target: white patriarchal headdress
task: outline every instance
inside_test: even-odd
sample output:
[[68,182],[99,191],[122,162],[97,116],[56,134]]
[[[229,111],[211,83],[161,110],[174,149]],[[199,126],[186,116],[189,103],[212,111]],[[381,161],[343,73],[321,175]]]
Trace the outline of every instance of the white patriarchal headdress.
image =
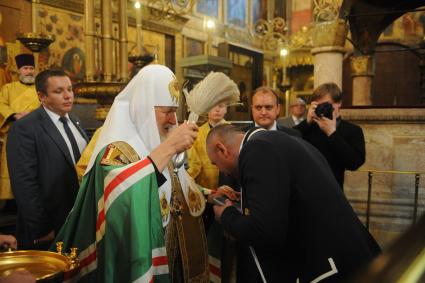
[[[154,106],[168,106],[177,107],[179,90],[177,81],[172,71],[167,67],[160,65],[148,65],[140,70],[139,72],[118,95],[114,101],[103,126],[94,150],[86,170],[86,174],[91,169],[100,151],[109,144],[116,141],[124,141],[130,145],[138,154],[141,158],[145,157],[160,144],[160,137],[156,122]],[[159,188],[160,198],[164,192],[169,204],[171,196],[171,188],[170,173],[166,168],[163,173],[168,180]],[[163,224],[167,225],[169,216]]]

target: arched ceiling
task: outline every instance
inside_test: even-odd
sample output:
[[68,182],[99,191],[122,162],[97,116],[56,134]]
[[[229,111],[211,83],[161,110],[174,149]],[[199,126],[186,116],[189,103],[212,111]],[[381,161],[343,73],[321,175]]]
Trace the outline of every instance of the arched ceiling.
[[356,47],[356,51],[365,54],[373,53],[377,42],[381,33],[394,21],[401,16],[406,13],[406,10],[412,10],[425,5],[425,0],[358,0],[344,0],[341,7],[340,16],[348,21],[350,25],[350,29],[353,43]]

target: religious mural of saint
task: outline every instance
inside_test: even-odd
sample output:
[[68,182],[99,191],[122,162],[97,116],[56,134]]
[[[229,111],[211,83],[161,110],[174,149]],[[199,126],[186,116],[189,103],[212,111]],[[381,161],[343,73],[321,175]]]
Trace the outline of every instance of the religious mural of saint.
[[217,18],[218,16],[218,0],[198,0],[196,8],[197,12],[208,16]]
[[228,0],[227,3],[227,23],[235,25],[241,27],[245,27],[246,25],[246,1],[242,0]]

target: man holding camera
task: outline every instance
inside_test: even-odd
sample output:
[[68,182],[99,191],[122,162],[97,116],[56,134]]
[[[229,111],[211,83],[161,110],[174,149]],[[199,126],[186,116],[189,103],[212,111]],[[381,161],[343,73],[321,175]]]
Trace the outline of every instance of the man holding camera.
[[341,119],[339,110],[341,106],[342,94],[340,88],[334,83],[326,83],[317,87],[313,92],[312,101],[306,119],[294,128],[298,130],[302,133],[304,139],[316,147],[324,156],[327,160],[338,183],[343,188],[345,170],[357,170],[365,161],[365,142],[362,129],[358,126]]

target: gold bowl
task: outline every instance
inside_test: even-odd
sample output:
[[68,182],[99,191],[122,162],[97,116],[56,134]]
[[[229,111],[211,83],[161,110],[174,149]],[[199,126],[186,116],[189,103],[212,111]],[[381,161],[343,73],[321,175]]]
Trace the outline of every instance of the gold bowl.
[[69,257],[59,253],[46,251],[26,250],[21,250],[19,251],[12,251],[0,253],[0,278],[8,275],[15,271],[22,270],[26,270],[33,274],[37,281],[38,282],[61,282],[64,273],[72,270],[79,265]]

